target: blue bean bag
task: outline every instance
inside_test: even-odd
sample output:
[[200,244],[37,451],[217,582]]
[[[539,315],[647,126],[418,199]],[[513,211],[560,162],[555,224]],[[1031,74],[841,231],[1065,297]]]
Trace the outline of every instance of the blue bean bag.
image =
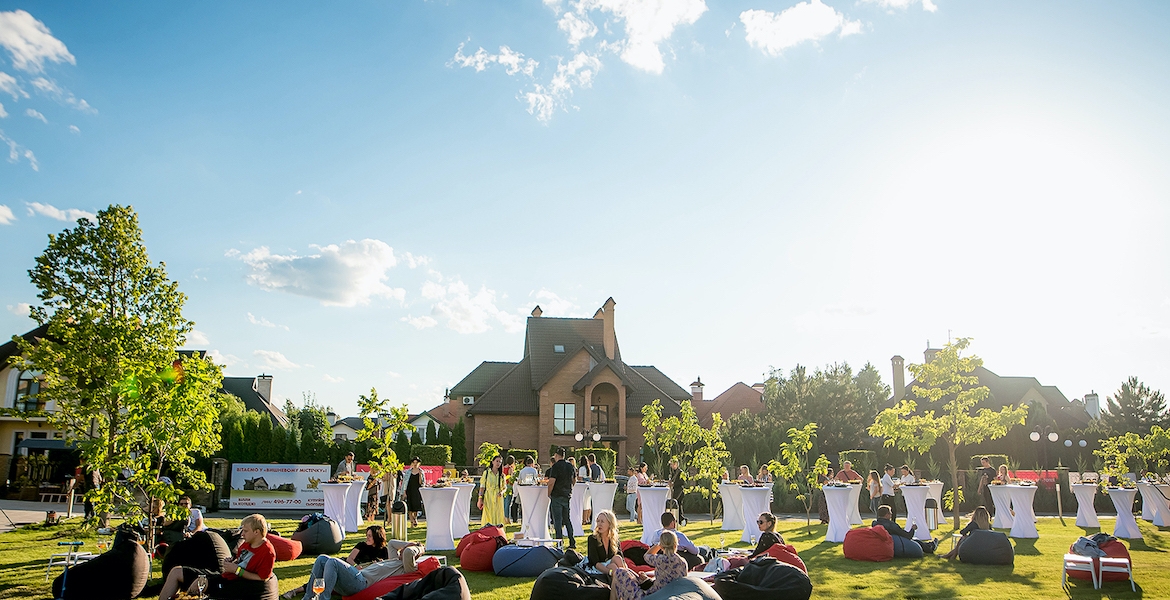
[[924,552],[920,544],[916,540],[898,536],[893,536],[894,558],[909,558],[920,559],[924,557]]
[[1014,550],[1011,542],[1004,533],[990,530],[977,530],[972,532],[960,542],[958,556],[961,562],[971,564],[994,565],[1014,565]]
[[498,549],[493,556],[492,561],[493,571],[497,576],[514,577],[536,577],[548,569],[556,565],[563,555],[561,551],[545,546],[522,547],[513,545],[508,545]]

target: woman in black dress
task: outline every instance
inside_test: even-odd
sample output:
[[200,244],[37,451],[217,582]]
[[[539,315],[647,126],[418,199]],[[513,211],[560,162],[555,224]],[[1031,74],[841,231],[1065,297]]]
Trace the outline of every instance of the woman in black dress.
[[406,497],[407,507],[410,517],[412,527],[417,527],[417,521],[418,513],[423,510],[423,502],[420,489],[425,486],[425,477],[420,467],[422,460],[418,457],[412,458],[406,487]]

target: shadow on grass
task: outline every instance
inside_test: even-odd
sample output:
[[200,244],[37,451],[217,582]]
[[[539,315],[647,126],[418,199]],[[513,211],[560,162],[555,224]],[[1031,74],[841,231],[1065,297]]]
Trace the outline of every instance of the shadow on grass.
[[1024,538],[1017,538],[1015,541],[1015,555],[1030,556],[1039,555],[1042,553],[1035,547],[1036,539]]

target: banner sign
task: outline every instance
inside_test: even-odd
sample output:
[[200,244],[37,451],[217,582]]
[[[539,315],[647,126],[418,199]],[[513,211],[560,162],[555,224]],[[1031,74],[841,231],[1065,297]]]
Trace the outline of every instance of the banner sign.
[[1055,489],[1057,477],[1057,471],[1053,470],[1045,470],[1041,471],[1033,470],[1025,470],[1021,469],[1014,472],[1011,476],[1024,480],[1037,482],[1039,486],[1045,489],[1051,490]]
[[[425,482],[429,486],[433,485],[443,476],[444,468],[440,466],[430,466],[420,465],[420,469],[423,473]],[[402,479],[405,483],[409,478],[409,466],[404,466],[403,471]]]
[[230,484],[230,509],[303,509],[319,511],[324,510],[324,495],[318,484],[330,480],[331,468],[327,465],[263,464],[242,463],[233,465]]

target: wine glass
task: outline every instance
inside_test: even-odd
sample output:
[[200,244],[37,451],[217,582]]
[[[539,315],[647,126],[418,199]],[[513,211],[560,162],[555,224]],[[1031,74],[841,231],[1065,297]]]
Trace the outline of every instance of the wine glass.
[[750,535],[750,547],[754,549],[756,545],[756,537],[754,534]]
[[206,591],[208,583],[207,577],[204,575],[199,575],[196,580],[196,587],[199,593],[200,597],[203,597],[205,591]]
[[108,540],[104,539],[99,539],[97,542],[97,546],[100,551],[104,552],[109,546]]
[[325,582],[324,578],[315,578],[313,581],[313,585],[312,589],[318,599],[319,599],[321,595],[325,588]]
[[722,532],[719,535],[719,542],[721,550],[726,548],[725,540],[725,536]]

